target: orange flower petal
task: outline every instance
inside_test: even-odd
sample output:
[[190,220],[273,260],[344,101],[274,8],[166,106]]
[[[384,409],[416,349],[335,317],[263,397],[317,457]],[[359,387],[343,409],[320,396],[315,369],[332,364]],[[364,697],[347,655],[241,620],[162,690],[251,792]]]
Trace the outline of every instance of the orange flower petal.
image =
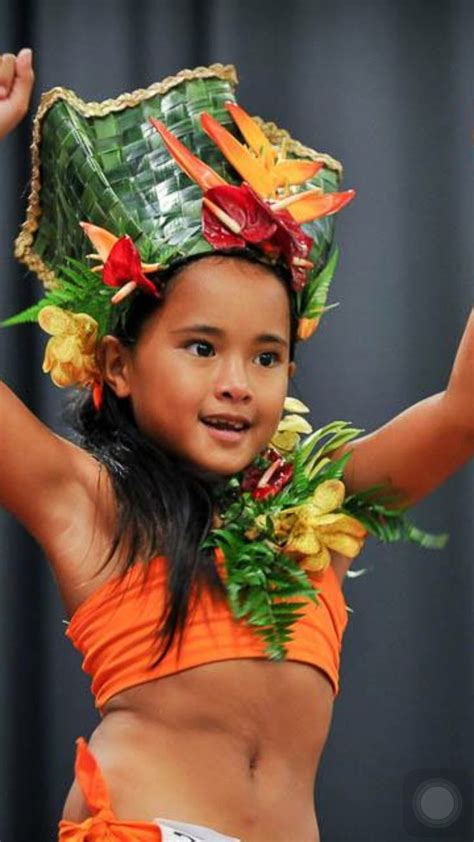
[[299,319],[298,326],[298,330],[297,334],[299,340],[304,341],[308,339],[313,335],[317,328],[321,317],[311,318],[313,319],[303,318]]
[[87,222],[79,222],[80,225],[96,249],[101,260],[105,262],[112,248],[119,238],[114,235],[105,229]]
[[262,163],[255,158],[235,137],[207,112],[202,112],[201,117],[201,123],[204,130],[219,148],[226,158],[248,184],[262,197],[270,197],[274,191],[271,176]]
[[101,409],[103,401],[103,382],[95,382],[92,388],[92,394],[94,407],[98,411]]
[[202,162],[187,149],[166,127],[162,122],[150,117],[150,122],[159,133],[166,147],[171,155],[186,174],[200,186],[203,192],[213,187],[228,184],[212,168]]
[[340,210],[354,198],[356,191],[351,189],[343,192],[336,192],[321,194],[314,193],[308,194],[288,205],[287,209],[295,221],[300,224],[316,219],[320,217],[330,215]]
[[272,171],[272,178],[275,187],[284,185],[287,183],[292,185],[304,182],[311,178],[324,166],[323,162],[317,161],[290,159],[276,163]]
[[250,115],[240,106],[231,102],[226,102],[225,106],[244,137],[246,142],[255,153],[261,157],[265,167],[270,168],[274,166],[276,159],[276,153],[272,145],[260,127]]

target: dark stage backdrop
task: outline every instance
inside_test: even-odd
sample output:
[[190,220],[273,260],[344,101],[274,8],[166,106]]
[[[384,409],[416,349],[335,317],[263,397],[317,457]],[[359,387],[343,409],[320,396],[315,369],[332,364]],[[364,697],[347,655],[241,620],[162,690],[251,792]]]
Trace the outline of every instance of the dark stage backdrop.
[[[98,100],[145,86],[183,68],[216,62],[235,63],[241,81],[236,95],[245,109],[288,129],[294,137],[341,160],[346,170],[342,189],[356,188],[356,200],[338,215],[335,237],[342,250],[329,301],[342,303],[324,316],[315,338],[300,350],[297,394],[310,405],[317,424],[344,418],[369,433],[412,404],[444,389],[473,298],[473,64],[474,4],[468,0],[327,1],[227,0],[212,2],[133,0],[0,0],[0,52],[33,46],[37,76],[32,114],[42,92],[56,85],[73,88],[83,99]],[[413,519],[425,530],[451,533],[444,551],[428,551],[411,544],[383,545],[371,538],[353,569],[368,568],[368,574],[344,582],[345,599],[352,608],[342,654],[341,690],[315,790],[323,842],[408,842],[417,837],[403,816],[414,812],[404,786],[419,769],[426,779],[463,773],[472,784],[472,676],[473,463],[469,464],[410,512]],[[36,543],[9,514],[0,513],[0,842],[45,842],[53,837],[72,778],[76,736],[88,738],[99,721],[79,655],[64,636],[66,617],[47,560]],[[0,148],[0,318],[4,318],[40,298],[40,284],[13,261],[12,243],[24,214],[29,172],[30,116]],[[58,433],[65,434],[59,419],[63,395],[40,370],[47,336],[36,327],[27,325],[0,331],[1,376],[33,412]],[[450,796],[438,790],[431,818],[441,818]],[[449,828],[423,826],[430,839],[447,839]]]

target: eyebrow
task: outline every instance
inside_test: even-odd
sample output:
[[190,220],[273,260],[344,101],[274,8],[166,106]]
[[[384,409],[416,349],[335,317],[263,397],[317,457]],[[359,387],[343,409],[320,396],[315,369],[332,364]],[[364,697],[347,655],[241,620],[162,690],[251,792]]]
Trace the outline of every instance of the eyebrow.
[[[173,333],[198,332],[212,336],[216,336],[221,338],[225,336],[225,331],[217,327],[206,324],[195,324],[176,329],[170,332]],[[255,339],[258,342],[274,342],[284,347],[288,347],[288,342],[282,337],[276,334],[268,333],[263,333],[256,336]]]

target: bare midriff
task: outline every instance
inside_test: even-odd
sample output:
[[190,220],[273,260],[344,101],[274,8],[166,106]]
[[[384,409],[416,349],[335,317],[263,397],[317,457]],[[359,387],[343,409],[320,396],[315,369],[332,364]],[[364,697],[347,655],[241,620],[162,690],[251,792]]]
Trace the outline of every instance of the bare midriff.
[[[321,755],[330,729],[333,707],[333,688],[328,678],[320,669],[305,663],[292,661],[280,662],[245,658],[206,664],[136,686],[117,694],[105,705],[103,718],[87,742],[107,782],[114,812],[118,820],[151,821],[157,817],[203,825],[248,842],[319,842],[319,832],[314,803],[314,786]],[[66,800],[62,818],[80,823],[90,815],[78,785],[75,781]]]

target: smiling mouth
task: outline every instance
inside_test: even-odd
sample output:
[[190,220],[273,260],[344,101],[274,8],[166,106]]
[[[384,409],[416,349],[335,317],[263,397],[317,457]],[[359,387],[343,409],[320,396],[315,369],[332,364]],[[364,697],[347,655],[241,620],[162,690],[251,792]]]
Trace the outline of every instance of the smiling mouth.
[[231,421],[215,417],[217,418],[200,418],[200,420],[208,426],[214,427],[218,429],[231,430],[241,431],[247,429],[251,425],[246,421]]
[[240,442],[243,438],[249,429],[249,425],[245,426],[245,425],[240,429],[224,421],[213,421],[201,419],[199,420],[205,425],[211,437],[219,441]]

